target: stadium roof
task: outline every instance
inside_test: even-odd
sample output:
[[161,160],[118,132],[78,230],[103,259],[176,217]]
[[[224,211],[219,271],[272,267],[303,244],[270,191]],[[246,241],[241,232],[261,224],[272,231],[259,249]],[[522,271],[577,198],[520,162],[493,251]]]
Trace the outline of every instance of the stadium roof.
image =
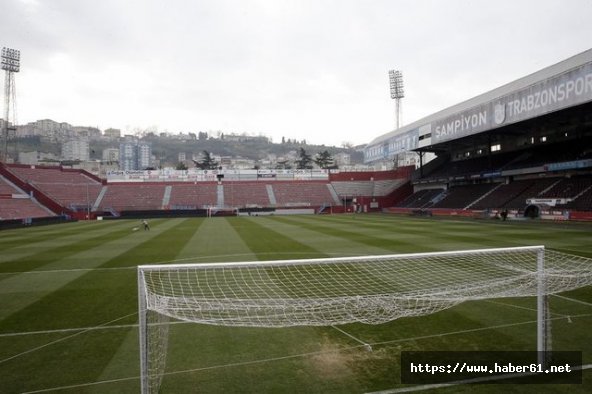
[[449,117],[492,102],[503,97],[522,90],[536,84],[540,84],[553,77],[560,75],[587,64],[592,64],[592,49],[590,49],[567,59],[497,88],[450,107],[440,111],[390,132],[382,135],[371,141],[367,146],[374,146],[385,143],[395,137],[431,123],[444,120]]

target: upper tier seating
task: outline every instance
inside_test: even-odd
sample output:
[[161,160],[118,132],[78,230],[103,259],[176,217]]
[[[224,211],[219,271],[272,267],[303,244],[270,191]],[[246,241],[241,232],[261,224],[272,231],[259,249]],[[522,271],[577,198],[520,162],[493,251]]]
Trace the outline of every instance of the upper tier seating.
[[93,179],[78,171],[63,171],[59,168],[42,168],[20,167],[8,167],[8,170],[17,176],[22,180],[35,184],[40,183],[45,184],[49,183],[58,184],[101,184],[94,179]]

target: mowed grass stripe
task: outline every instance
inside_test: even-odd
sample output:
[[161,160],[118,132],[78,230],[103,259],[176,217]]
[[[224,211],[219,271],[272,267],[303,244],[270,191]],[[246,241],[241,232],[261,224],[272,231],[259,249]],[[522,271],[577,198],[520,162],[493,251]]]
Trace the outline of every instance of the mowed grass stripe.
[[[403,222],[388,224],[378,224],[374,221],[370,222],[364,215],[358,215],[353,219],[349,219],[345,217],[341,225],[350,225],[353,232],[363,233],[365,236],[380,239],[387,239],[402,245],[411,243],[412,247],[395,248],[396,252],[412,252],[420,250],[425,251],[429,250],[436,251],[466,249],[471,249],[483,247],[483,237],[479,232],[471,231],[463,232],[460,227],[442,223],[437,221],[421,220],[413,223]],[[506,244],[500,243],[496,246],[516,246],[513,244]]]
[[[102,381],[128,378],[140,375],[139,360],[139,349],[138,328],[126,329],[126,335],[120,343],[119,347],[112,356],[95,381]],[[138,378],[121,382],[113,386],[102,384],[85,388],[85,392],[92,393],[136,393],[140,391],[140,382]]]
[[[121,267],[134,266],[146,264],[156,264],[165,263],[176,259],[181,249],[184,248],[199,227],[200,221],[193,219],[184,218],[186,219],[166,219],[165,223],[173,224],[161,232],[143,242],[101,265],[101,268]],[[154,233],[155,229],[153,228],[149,231],[140,231],[131,235],[130,238],[137,236],[141,238],[146,234]]]
[[[35,273],[21,273],[8,276],[0,275],[0,291],[3,301],[0,305],[0,319],[4,319],[12,314],[37,302],[42,298],[84,275],[86,271],[79,270],[63,271],[64,268],[95,268],[101,266],[104,262],[143,241],[146,239],[127,240],[123,237],[116,237],[110,241],[103,243],[98,242],[95,246],[58,260],[53,260],[50,252],[42,257],[47,259],[47,263],[41,267],[43,272]],[[164,223],[164,227],[170,227],[173,223]],[[60,269],[60,271],[51,272],[52,269]],[[150,236],[156,236],[159,232],[155,232]]]
[[345,238],[328,234],[321,234],[317,231],[312,230],[312,226],[306,226],[305,222],[296,222],[285,217],[279,217],[267,218],[262,217],[258,219],[258,223],[269,229],[283,234],[304,243],[317,250],[329,256],[338,257],[338,256],[371,255],[384,254],[389,251],[386,249],[364,244],[356,241],[350,238]]
[[314,258],[327,257],[325,254],[307,245],[281,233],[265,227],[258,223],[259,217],[253,217],[249,218],[228,218],[229,222],[248,247],[253,251],[259,260],[273,260],[297,258]]
[[182,264],[186,263],[240,261],[246,261],[257,260],[257,256],[253,252],[230,224],[227,218],[211,218],[207,219],[196,219],[196,227],[199,226],[190,240],[186,244],[184,248],[179,251],[176,263]]
[[[423,251],[427,251],[423,245],[437,245],[435,251],[518,246],[538,245],[542,244],[550,248],[577,250],[582,243],[589,243],[592,238],[592,227],[584,224],[564,225],[553,223],[534,223],[518,221],[499,222],[468,219],[449,220],[436,218],[429,219],[392,217],[392,224],[390,229],[385,232],[372,215],[358,215],[354,218],[350,217],[332,217],[327,221],[335,223],[346,223],[358,228],[371,229],[368,234],[383,233],[380,238],[389,232],[395,232],[397,239],[412,241]],[[313,220],[321,220],[316,216]]]
[[[41,348],[33,352],[0,364],[0,376],[3,393],[20,393],[56,387],[88,383],[96,380],[97,368],[108,363],[112,356],[112,351],[118,347],[127,332],[122,329],[108,333],[93,331],[70,337],[61,342]],[[56,338],[45,334],[42,338],[49,344]],[[7,341],[8,350],[12,352],[12,344]],[[79,388],[67,392],[83,392]],[[122,371],[126,376],[128,371]]]
[[130,234],[130,223],[119,223],[118,226],[109,226],[102,228],[98,231],[88,232],[86,228],[79,228],[78,233],[54,243],[46,243],[34,245],[27,251],[23,253],[19,253],[19,257],[14,257],[0,264],[0,272],[4,273],[17,272],[24,272],[40,268],[47,269],[48,261],[48,256],[51,256],[51,260],[55,262],[62,260],[88,250],[98,247],[104,248],[104,245],[111,241],[120,239]]
[[[79,230],[79,226],[83,225],[90,229],[90,228],[99,227],[106,225],[107,221],[87,221],[83,222],[76,222],[62,223],[54,225],[39,226],[35,226],[17,229],[2,230],[0,233],[2,236],[0,239],[0,246],[11,246],[15,241],[18,243],[25,241],[22,235],[22,231],[27,231],[27,236],[26,241],[30,241],[32,243],[39,242],[53,238],[55,236],[66,236],[76,234]],[[115,222],[109,222],[112,224]]]
[[52,226],[53,231],[46,239],[33,242],[29,242],[28,238],[23,238],[11,242],[11,247],[5,248],[0,256],[0,269],[3,269],[6,263],[20,259],[24,259],[37,253],[52,249],[56,250],[61,249],[66,249],[81,240],[89,239],[109,233],[115,232],[121,229],[130,229],[131,223],[127,221],[122,221],[115,223],[106,223],[99,226],[90,226],[86,223],[77,223],[73,225],[72,233],[68,232],[65,236],[59,231],[59,226]]
[[421,248],[431,250],[435,250],[430,247],[428,242],[424,245],[419,245],[415,242],[404,240],[399,237],[391,231],[372,231],[377,235],[370,235],[369,231],[365,229],[364,224],[359,222],[357,226],[353,226],[348,223],[341,223],[335,222],[329,223],[325,223],[317,217],[288,217],[279,219],[297,224],[312,231],[325,235],[346,239],[369,246],[382,249],[389,253],[397,253],[414,252]]
[[[134,270],[128,271],[100,271],[87,273],[0,322],[1,331],[8,332],[30,331],[40,329],[53,329],[75,327],[95,326],[129,314],[133,315],[114,324],[134,323],[137,319],[137,276]],[[40,351],[34,354],[22,356],[25,363],[30,358],[43,361],[40,367],[45,375],[62,376],[59,381],[52,381],[51,385],[58,386],[95,381],[99,378],[130,332],[137,328],[131,328],[102,332],[88,332],[69,340],[52,346],[53,352]],[[179,251],[192,236],[194,227],[187,224],[187,219],[165,221],[166,230],[159,232],[155,238],[149,238],[102,264],[106,266],[116,266],[129,263],[131,256],[145,256],[147,261],[173,260]],[[53,356],[62,352],[70,353],[68,358],[60,363],[51,362]],[[137,364],[129,366],[124,375],[131,376],[137,372]],[[109,356],[90,360],[88,356],[97,353]],[[70,376],[63,373],[62,368],[78,371]],[[34,321],[43,325],[38,327],[31,324],[31,316],[35,316]],[[39,387],[29,386],[25,390],[32,390]],[[29,320],[29,324],[25,325],[21,322]],[[150,256],[147,250],[153,250]],[[15,362],[10,365],[20,364]]]
[[[45,297],[52,294],[69,283],[77,280],[87,275],[89,271],[77,271],[67,272],[44,272],[36,274],[23,273],[0,279],[0,293],[6,300],[0,304],[0,319],[6,318],[12,314],[30,305],[38,302]],[[47,270],[72,267],[81,268],[95,268],[100,267],[131,249],[134,249],[156,237],[179,223],[178,221],[166,221],[161,221],[162,225],[151,231],[142,233],[126,231],[126,236],[113,235],[114,239],[103,243],[99,242],[92,247],[58,260],[52,260],[52,254],[45,254],[48,261],[43,267]],[[103,271],[103,276],[111,273]],[[0,331],[4,325],[0,321]],[[128,261],[128,265],[133,265],[132,261]],[[136,274],[132,269],[131,273]]]

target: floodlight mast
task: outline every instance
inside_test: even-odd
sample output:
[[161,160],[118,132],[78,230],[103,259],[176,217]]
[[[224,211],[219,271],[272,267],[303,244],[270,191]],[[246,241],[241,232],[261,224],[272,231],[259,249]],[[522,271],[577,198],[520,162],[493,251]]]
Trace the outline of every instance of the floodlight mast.
[[[1,54],[1,69],[5,71],[5,85],[4,96],[5,112],[3,129],[4,138],[3,161],[8,163],[8,141],[10,110],[11,98],[15,98],[15,88],[14,73],[19,72],[20,70],[20,52],[21,51],[4,47],[3,46]],[[14,125],[16,128],[16,115],[13,109],[13,117]]]
[[389,70],[389,77],[390,85],[391,99],[395,99],[395,123],[396,129],[399,129],[400,125],[401,111],[400,102],[404,95],[403,79],[401,71],[395,70]]

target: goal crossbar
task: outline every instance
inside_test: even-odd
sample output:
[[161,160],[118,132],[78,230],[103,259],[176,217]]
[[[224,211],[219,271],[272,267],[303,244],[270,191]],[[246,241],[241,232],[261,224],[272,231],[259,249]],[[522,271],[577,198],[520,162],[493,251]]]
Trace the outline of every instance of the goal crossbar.
[[499,248],[477,249],[453,251],[396,254],[326,258],[302,259],[275,260],[255,261],[229,262],[203,263],[167,264],[139,265],[138,271],[148,271],[179,268],[197,268],[201,269],[212,268],[228,268],[251,267],[270,267],[293,266],[315,264],[337,264],[345,262],[370,262],[378,260],[393,260],[414,259],[437,256],[457,256],[483,254],[493,252],[541,251],[546,249],[542,244],[538,246],[530,246]]

